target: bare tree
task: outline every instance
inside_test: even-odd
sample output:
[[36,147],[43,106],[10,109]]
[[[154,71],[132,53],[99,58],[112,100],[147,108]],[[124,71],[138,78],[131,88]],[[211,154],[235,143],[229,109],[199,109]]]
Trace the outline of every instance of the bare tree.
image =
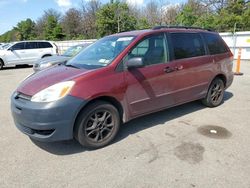
[[176,20],[177,16],[180,12],[181,11],[180,6],[181,5],[177,4],[175,5],[170,5],[166,7],[165,6],[165,10],[163,18],[163,22],[168,25],[176,25]]
[[159,25],[161,24],[161,20],[159,16],[160,14],[160,10],[158,5],[157,2],[151,0],[146,6],[145,10],[144,13],[145,11],[145,16],[147,19],[151,27],[152,26]]
[[188,0],[188,2],[182,6],[188,6],[193,10],[195,15],[200,16],[207,13],[207,12],[211,11],[210,7],[207,3],[206,5],[205,3],[198,0]]
[[202,3],[207,7],[212,8],[210,9],[216,12],[220,12],[220,10],[224,8],[228,4],[229,0],[201,0]]
[[101,5],[100,1],[98,0],[91,0],[87,2],[83,1],[81,3],[82,20],[81,26],[84,34],[87,38],[95,38],[97,35],[96,18],[96,12],[100,9]]
[[69,39],[82,35],[81,30],[81,21],[82,17],[81,16],[81,12],[78,10],[74,8],[70,8],[65,14],[63,18],[61,23],[62,25],[63,30],[66,35]]

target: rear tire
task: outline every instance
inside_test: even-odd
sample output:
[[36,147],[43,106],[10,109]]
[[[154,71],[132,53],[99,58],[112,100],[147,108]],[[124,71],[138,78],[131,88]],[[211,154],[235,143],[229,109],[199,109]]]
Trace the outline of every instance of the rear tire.
[[2,70],[4,65],[3,61],[0,59],[0,70]]
[[218,106],[223,102],[225,89],[224,82],[219,78],[215,78],[210,85],[207,95],[202,101],[203,104],[208,107],[216,107]]
[[82,146],[92,149],[95,149],[103,147],[107,145],[114,139],[118,132],[120,125],[120,118],[118,110],[111,104],[107,102],[103,101],[96,101],[85,108],[80,114],[76,122],[74,130],[74,136]]

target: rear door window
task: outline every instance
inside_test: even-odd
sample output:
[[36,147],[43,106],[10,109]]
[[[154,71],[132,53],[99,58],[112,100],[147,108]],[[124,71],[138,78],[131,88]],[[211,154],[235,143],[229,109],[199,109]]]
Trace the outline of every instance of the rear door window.
[[210,54],[214,55],[215,54],[219,54],[228,52],[228,50],[224,42],[223,43],[223,39],[217,34],[207,33],[203,33],[203,35],[206,41]]
[[37,42],[26,42],[25,45],[25,49],[37,49],[38,47],[37,46]]
[[39,49],[40,48],[52,48],[52,45],[48,42],[38,42]]
[[201,56],[205,55],[205,50],[204,45],[202,41],[202,39],[199,33],[171,33],[170,35],[175,59],[181,59],[194,57]]

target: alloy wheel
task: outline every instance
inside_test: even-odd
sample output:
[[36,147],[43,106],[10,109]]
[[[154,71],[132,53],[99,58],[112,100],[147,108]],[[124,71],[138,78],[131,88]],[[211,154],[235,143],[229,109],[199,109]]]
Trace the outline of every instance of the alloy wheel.
[[102,142],[111,135],[115,124],[114,123],[114,119],[111,113],[112,112],[110,112],[106,110],[99,110],[91,114],[87,120],[87,123],[85,129],[85,134],[89,140],[90,140],[93,142]]

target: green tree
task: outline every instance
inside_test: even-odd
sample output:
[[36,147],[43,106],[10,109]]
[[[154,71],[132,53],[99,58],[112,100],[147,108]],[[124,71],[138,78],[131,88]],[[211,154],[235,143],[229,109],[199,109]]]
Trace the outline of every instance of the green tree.
[[229,2],[228,0],[227,6],[222,9],[221,10],[218,15],[219,19],[218,17],[216,24],[217,27],[215,28],[219,31],[231,31],[231,33],[234,29],[234,25],[237,24],[238,31],[239,30],[246,30],[250,28],[249,23],[250,16],[249,15],[249,3],[247,3],[243,0],[230,0]]
[[46,34],[45,30],[48,20],[48,18],[52,16],[53,17],[55,18],[57,24],[58,23],[59,23],[61,19],[61,13],[54,9],[47,9],[49,10],[45,10],[42,16],[37,20],[36,24],[35,31],[37,38],[38,39],[45,39],[45,32]]
[[127,31],[136,29],[136,18],[132,15],[130,13],[128,5],[125,3],[122,3],[117,2],[110,4],[110,3],[103,6],[97,13],[97,18],[96,22],[99,34],[101,36],[107,35],[119,32]]
[[190,26],[194,25],[198,18],[198,16],[194,14],[194,12],[192,8],[193,7],[191,7],[188,5],[186,5],[182,11],[177,17],[177,22],[182,25],[189,26]]
[[63,34],[61,25],[57,22],[57,20],[55,16],[50,15],[49,17],[48,15],[47,21],[45,25],[45,33],[44,35],[46,40],[54,40],[63,39],[65,35]]
[[148,20],[144,17],[140,18],[137,22],[136,29],[140,29],[138,30],[143,29],[147,29],[151,27],[149,23],[148,24]]
[[35,22],[34,22],[30,19],[29,18],[24,21],[19,22],[17,25],[14,29],[19,32],[20,40],[27,40],[34,39],[35,37]]
[[209,13],[208,14],[204,14],[198,18],[196,22],[195,21],[194,26],[200,27],[208,29],[215,29],[217,27],[216,24],[218,21],[218,16],[214,15],[216,14]]
[[248,2],[245,7],[245,10],[242,16],[242,26],[243,24],[242,30],[245,31],[250,31],[250,2]]
[[19,40],[19,36],[17,31],[15,29],[11,29],[13,30],[8,31],[2,35],[0,36],[0,40],[1,42],[5,42],[18,41]]

